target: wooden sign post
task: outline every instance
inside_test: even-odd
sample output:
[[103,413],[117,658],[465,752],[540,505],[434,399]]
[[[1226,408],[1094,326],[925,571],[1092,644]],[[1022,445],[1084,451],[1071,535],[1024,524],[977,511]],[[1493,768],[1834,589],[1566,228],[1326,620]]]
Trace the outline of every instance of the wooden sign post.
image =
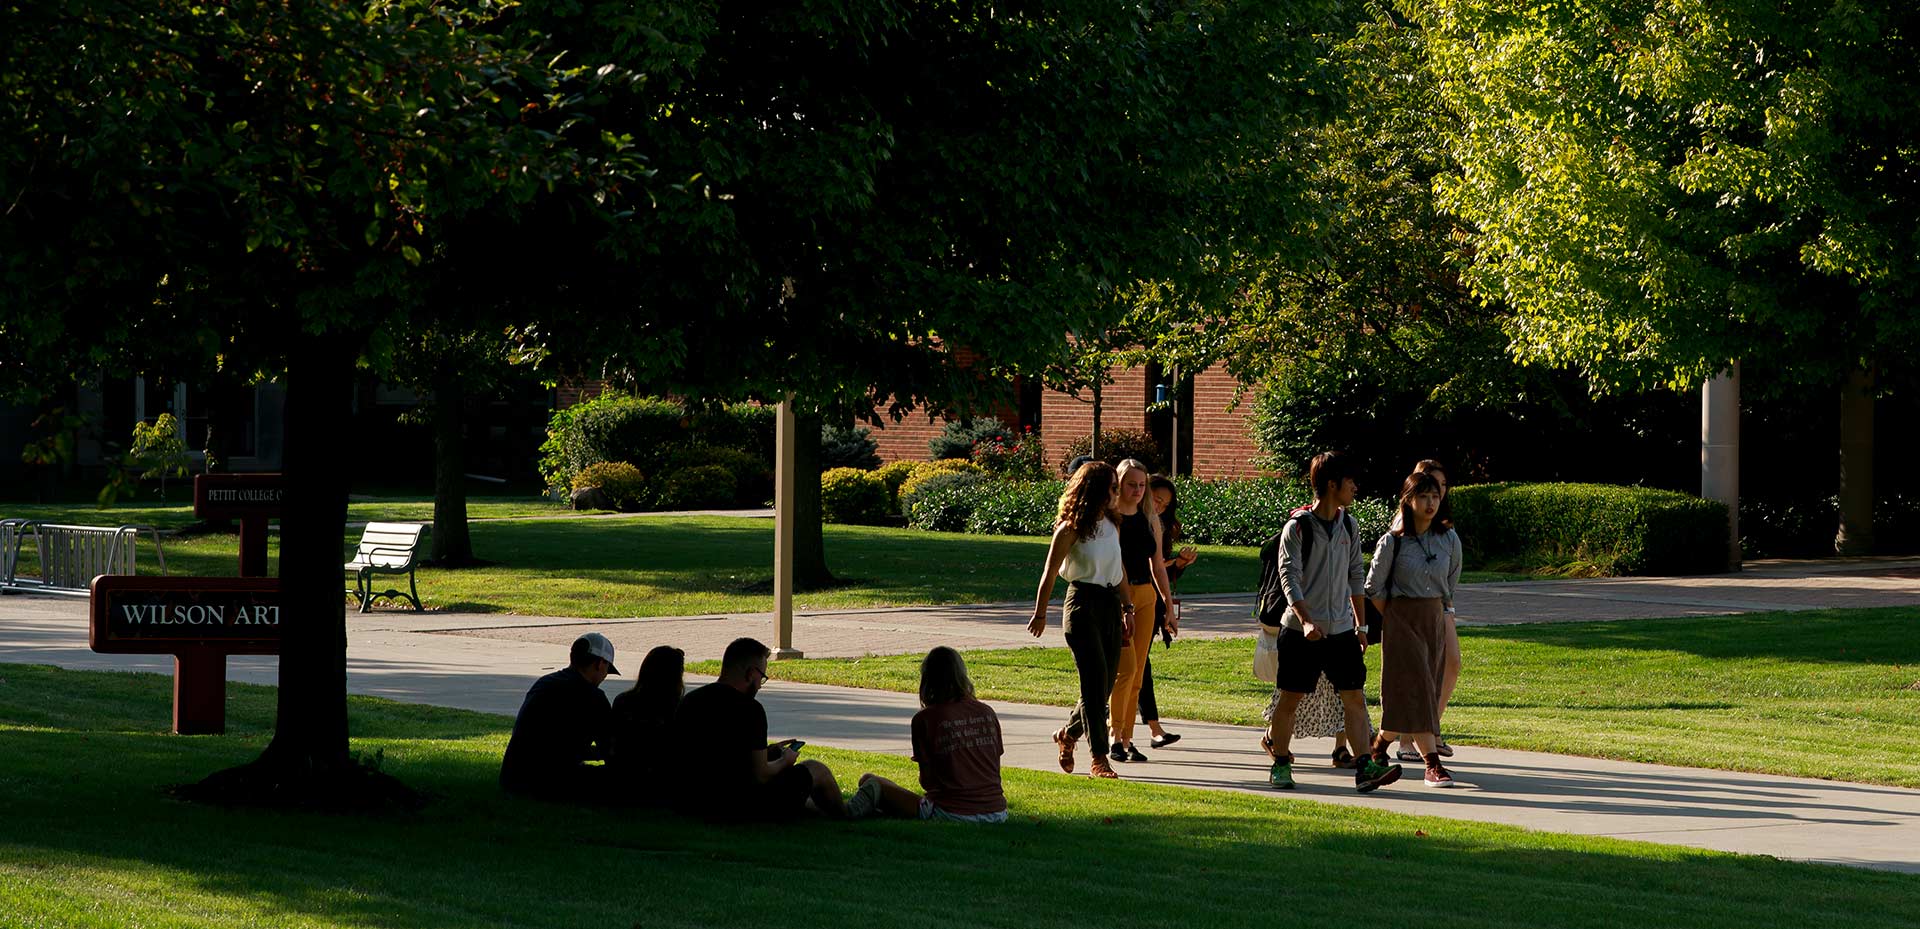
[[267,527],[269,519],[279,516],[285,493],[284,477],[277,473],[241,474],[197,474],[194,483],[194,514],[201,519],[233,519],[239,521],[240,531],[239,577],[265,577],[267,573]]
[[240,528],[239,578],[100,576],[91,582],[89,643],[99,653],[168,654],[175,655],[173,729],[178,734],[216,734],[225,732],[225,659],[232,654],[279,655],[284,603],[278,579],[267,577],[268,520],[279,515],[286,487],[281,474],[211,474],[196,476],[194,486],[195,515],[203,519],[236,519]]
[[226,657],[233,654],[278,655],[282,628],[283,602],[278,578],[218,578],[103,575],[95,578],[91,586],[89,645],[98,653],[167,654],[175,655],[173,729],[178,734],[215,734],[224,732],[224,709]]

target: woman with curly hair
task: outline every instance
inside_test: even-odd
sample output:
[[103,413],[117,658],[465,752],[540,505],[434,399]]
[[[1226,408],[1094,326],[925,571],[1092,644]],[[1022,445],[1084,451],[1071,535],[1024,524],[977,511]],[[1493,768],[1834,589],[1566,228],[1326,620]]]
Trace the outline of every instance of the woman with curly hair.
[[1081,465],[1072,475],[1059,501],[1056,521],[1028,630],[1038,639],[1048,626],[1048,609],[1056,575],[1067,583],[1064,611],[1064,635],[1077,667],[1080,697],[1065,726],[1054,734],[1060,767],[1071,774],[1074,767],[1074,749],[1080,737],[1086,734],[1093,748],[1092,777],[1117,778],[1108,761],[1107,705],[1113,690],[1122,644],[1131,637],[1136,611],[1121,554],[1118,518],[1114,512],[1119,486],[1115,469],[1104,462],[1092,461]]

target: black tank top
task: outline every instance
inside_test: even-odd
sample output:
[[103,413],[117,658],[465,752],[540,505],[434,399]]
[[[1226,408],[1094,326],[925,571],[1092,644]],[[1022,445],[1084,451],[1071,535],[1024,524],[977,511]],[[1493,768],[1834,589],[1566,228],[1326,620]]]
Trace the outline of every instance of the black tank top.
[[1133,514],[1121,517],[1119,538],[1124,570],[1130,584],[1152,584],[1151,559],[1155,551],[1154,536],[1144,506]]

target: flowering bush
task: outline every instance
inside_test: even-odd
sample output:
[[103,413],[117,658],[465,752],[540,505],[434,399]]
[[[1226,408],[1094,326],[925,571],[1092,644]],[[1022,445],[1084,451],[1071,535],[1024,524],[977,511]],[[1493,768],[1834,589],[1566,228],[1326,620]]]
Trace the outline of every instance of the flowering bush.
[[1042,480],[1052,477],[1046,464],[1044,446],[1039,437],[1030,427],[1016,435],[998,434],[983,436],[973,446],[971,459],[992,475],[1022,480]]

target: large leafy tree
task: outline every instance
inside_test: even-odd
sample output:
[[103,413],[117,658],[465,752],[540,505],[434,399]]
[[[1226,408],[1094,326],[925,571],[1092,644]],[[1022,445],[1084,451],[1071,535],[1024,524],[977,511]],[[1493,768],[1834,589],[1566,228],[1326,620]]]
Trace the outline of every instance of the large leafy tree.
[[[5,6],[6,70],[0,78],[0,189],[8,208],[0,233],[6,285],[0,296],[0,371],[9,389],[30,392],[74,371],[120,367],[195,376],[220,370],[282,373],[288,382],[286,472],[291,491],[284,514],[280,574],[288,602],[275,739],[256,763],[212,779],[227,794],[328,802],[363,799],[369,780],[350,776],[345,707],[345,627],[338,569],[345,530],[347,421],[356,366],[391,360],[393,336],[431,289],[430,269],[458,242],[519,235],[520,219],[565,202],[578,222],[591,225],[617,204],[620,189],[645,177],[623,140],[578,121],[570,111],[592,96],[618,92],[619,69],[561,68],[484,30],[496,10],[481,2],[463,10],[430,3],[121,3],[104,0]],[[439,320],[457,326],[462,309],[442,305]],[[575,304],[558,299],[546,312],[561,316]]]
[[[877,400],[924,412],[989,407],[994,382],[951,362],[944,346],[962,346],[1004,368],[1036,373],[1059,361],[1063,334],[1105,332],[1127,308],[1122,295],[1142,278],[1217,287],[1227,254],[1270,247],[1298,192],[1291,165],[1273,157],[1276,139],[1319,106],[1315,31],[1327,5],[1185,0],[1136,6],[1091,0],[1013,5],[962,0],[910,4],[641,2],[626,5],[527,2],[518,19],[588,58],[607,56],[650,77],[640,96],[603,109],[602,124],[633,133],[664,179],[698,191],[689,209],[640,210],[633,223],[627,295],[606,321],[621,328],[636,308],[646,324],[644,349],[620,357],[642,384],[706,398],[796,399],[804,436],[818,432],[810,420],[872,411]],[[816,525],[801,547],[817,583],[825,572]],[[618,337],[565,339],[617,347]]]
[[1738,360],[1753,360],[1778,376],[1746,388],[1766,394],[1814,391],[1842,393],[1842,542],[1850,549],[1870,544],[1870,416],[1858,415],[1871,392],[1911,388],[1920,338],[1915,243],[1920,237],[1920,13],[1898,5],[1730,3],[1672,0],[1540,4],[1498,0],[1432,0],[1419,6],[1446,104],[1463,119],[1454,154],[1460,167],[1441,183],[1442,203],[1476,230],[1468,280],[1477,293],[1512,308],[1512,348],[1520,358],[1579,368],[1600,389],[1694,386]]

